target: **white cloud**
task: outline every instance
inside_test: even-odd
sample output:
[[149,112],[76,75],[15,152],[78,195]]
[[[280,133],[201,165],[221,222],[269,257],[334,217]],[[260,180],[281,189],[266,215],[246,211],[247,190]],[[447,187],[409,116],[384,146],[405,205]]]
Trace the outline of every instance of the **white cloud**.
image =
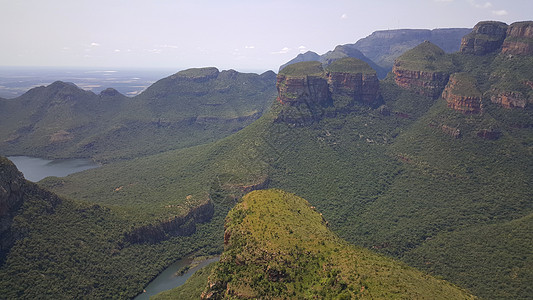
[[101,45],[99,43],[93,42],[89,45],[92,47],[98,47]]
[[347,19],[348,17],[348,15],[346,14],[342,14],[340,18],[343,19]]
[[121,52],[121,50],[119,49],[115,49],[114,52],[117,53]]
[[482,4],[477,3],[475,0],[470,0],[468,1],[473,7],[478,8],[485,9],[493,7],[492,3],[490,2],[486,2]]
[[508,12],[505,10],[493,10],[492,13],[493,14],[497,16],[503,16],[508,15]]
[[303,46],[299,46],[298,48],[300,53],[305,53],[307,51],[307,47],[302,45]]
[[255,46],[251,45],[253,46],[245,46],[245,49],[255,49]]
[[163,51],[161,49],[157,49],[156,48],[152,49],[147,49],[148,52],[154,54],[159,54]]
[[288,53],[291,49],[287,47],[282,48],[280,51],[272,52],[270,53],[272,54],[284,54]]
[[156,48],[164,48],[176,49],[180,48],[176,45],[172,45],[165,44],[161,45],[155,45]]

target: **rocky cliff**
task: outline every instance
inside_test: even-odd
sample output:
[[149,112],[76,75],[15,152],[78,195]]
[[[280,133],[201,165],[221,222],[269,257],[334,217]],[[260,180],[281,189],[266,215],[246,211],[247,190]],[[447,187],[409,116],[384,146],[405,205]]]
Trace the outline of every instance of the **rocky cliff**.
[[454,68],[450,58],[446,56],[444,51],[437,46],[427,41],[406,52],[395,61],[393,69],[396,84],[401,87],[412,90],[419,94],[436,99],[440,96],[449,79],[449,75]]
[[448,107],[466,114],[471,114],[480,113],[482,109],[482,95],[476,85],[475,78],[466,73],[455,73],[450,76],[448,83],[443,91],[442,96],[447,102]]
[[502,46],[502,54],[519,55],[529,55],[533,54],[533,21],[525,21],[523,22],[516,22],[510,25],[507,30],[505,39]]
[[493,94],[491,97],[491,102],[498,104],[505,108],[525,108],[528,103],[528,99],[523,93],[516,91],[503,91],[493,90]]
[[[332,62],[326,69],[327,73],[326,76],[334,106],[338,109],[348,106],[352,106],[357,102],[373,106],[377,104],[380,100],[379,85],[379,80],[376,73],[369,65],[362,61],[354,58],[346,58]],[[340,102],[347,101],[344,103]]]
[[156,243],[167,239],[173,236],[188,236],[196,232],[196,223],[203,223],[210,220],[214,213],[214,208],[212,202],[207,195],[205,199],[195,206],[190,208],[184,214],[172,217],[154,224],[151,224],[139,227],[125,233],[123,240],[128,243],[132,244],[147,243]]
[[506,36],[508,25],[502,22],[490,21],[483,21],[476,24],[472,32],[464,36],[461,42],[460,52],[470,54],[479,55],[483,55],[500,50]]
[[357,103],[376,106],[381,99],[379,91],[379,81],[376,73],[369,65],[362,61],[354,58],[346,57],[333,62],[324,69],[320,62],[303,62],[289,65],[278,74],[277,78],[278,100],[282,106],[282,110],[278,116],[278,120],[295,124],[311,122],[329,115],[333,115],[338,112],[345,112]]
[[18,213],[25,201],[32,199],[39,199],[47,203],[45,211],[49,213],[53,212],[54,207],[62,201],[55,195],[38,187],[37,185],[25,180],[22,174],[11,161],[4,157],[0,156],[0,265],[2,264],[6,254],[10,250],[14,243],[23,233],[12,230],[13,219]]

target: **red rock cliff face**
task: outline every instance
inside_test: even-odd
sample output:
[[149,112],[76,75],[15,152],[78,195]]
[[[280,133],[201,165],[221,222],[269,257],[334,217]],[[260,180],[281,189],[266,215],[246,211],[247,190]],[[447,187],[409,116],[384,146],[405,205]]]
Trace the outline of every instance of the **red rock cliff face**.
[[393,70],[395,77],[395,81],[398,86],[415,91],[417,93],[434,99],[438,98],[441,94],[448,81],[449,74],[441,72],[418,71],[403,69],[399,63],[395,63]]
[[522,93],[518,92],[511,92],[507,91],[505,92],[501,92],[497,93],[491,97],[491,102],[501,105],[502,107],[509,108],[525,108],[527,104],[527,99]]
[[376,74],[347,73],[335,72],[330,72],[327,74],[329,90],[334,101],[334,105],[336,105],[335,98],[340,96],[350,100],[364,103],[369,105],[373,105],[379,101],[379,80]]
[[284,104],[291,104],[291,105],[303,103],[320,103],[327,100],[329,97],[329,91],[327,81],[326,79],[320,76],[286,76],[280,73],[277,77],[277,82],[276,86],[278,91],[278,101]]
[[[449,81],[442,94],[442,98],[444,98],[447,102],[447,106],[457,111],[467,114],[476,114],[481,112],[482,108],[482,95],[474,85],[467,82],[464,78],[460,78],[457,74],[451,74]],[[463,92],[459,91],[462,89],[467,89],[468,93]]]
[[508,25],[502,22],[490,21],[483,21],[476,24],[471,33],[463,37],[461,43],[460,52],[477,55],[484,55],[499,50],[501,47],[506,35]]
[[533,55],[533,21],[528,21],[526,22],[517,22],[510,25],[507,30],[507,36],[504,42],[503,41],[502,52],[504,54],[521,55]]

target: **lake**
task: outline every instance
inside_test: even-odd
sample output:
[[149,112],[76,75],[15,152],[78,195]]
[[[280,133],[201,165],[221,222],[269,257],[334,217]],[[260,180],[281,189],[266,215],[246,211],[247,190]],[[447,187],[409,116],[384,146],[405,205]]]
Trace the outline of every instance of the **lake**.
[[51,176],[63,177],[68,175],[74,173],[100,166],[89,159],[68,159],[50,160],[25,156],[11,156],[7,158],[10,159],[23,174],[26,179],[33,182],[37,182],[46,177]]
[[189,265],[192,263],[192,259],[188,258],[183,259],[176,262],[169,266],[145,287],[145,291],[134,298],[134,300],[149,300],[149,297],[157,294],[161,292],[175,288],[184,284],[188,278],[192,276],[196,271],[205,266],[211,263],[219,260],[219,257],[215,257],[200,262],[199,264],[190,269],[182,275],[176,275],[175,273],[180,270],[184,267]]

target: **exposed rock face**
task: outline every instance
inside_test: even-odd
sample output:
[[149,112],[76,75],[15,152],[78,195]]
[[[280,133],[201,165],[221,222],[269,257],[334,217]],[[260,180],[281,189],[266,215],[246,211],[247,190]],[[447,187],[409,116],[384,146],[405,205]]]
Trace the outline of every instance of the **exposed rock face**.
[[354,58],[346,57],[333,62],[324,70],[320,62],[303,62],[290,65],[280,72],[277,77],[278,101],[282,104],[283,110],[278,116],[278,121],[282,121],[295,124],[311,122],[328,115],[348,111],[357,102],[373,106],[377,105],[381,98],[379,91],[379,80],[376,73],[369,65],[362,61]]
[[524,22],[517,22],[510,25],[507,30],[506,37],[505,41],[503,42],[502,51],[503,54],[520,55],[529,55],[533,54],[533,21],[526,21]]
[[450,58],[446,55],[444,51],[437,46],[427,41],[406,52],[395,61],[393,69],[396,84],[403,88],[409,89],[419,94],[435,99],[440,96],[449,79],[449,75],[453,69],[453,65]]
[[370,105],[375,104],[379,99],[379,80],[376,74],[349,73],[337,72],[329,72],[327,73],[329,87],[332,97],[338,97],[336,96],[346,97],[350,99]]
[[315,104],[321,103],[329,98],[329,91],[327,81],[323,76],[309,76],[307,75],[294,77],[281,74],[277,76],[278,99],[281,103],[286,104],[293,105],[302,103]]
[[404,88],[413,90],[419,94],[436,99],[441,93],[443,89],[446,85],[449,78],[449,74],[441,72],[437,72],[415,71],[402,69],[401,64],[395,64],[393,68],[393,72],[395,76],[395,80],[397,85]]
[[509,108],[525,108],[528,102],[527,98],[521,93],[519,92],[503,91],[505,92],[499,92],[492,96],[491,98],[491,102],[501,105],[502,107]]
[[502,22],[490,21],[478,22],[471,33],[462,38],[460,52],[477,55],[484,55],[496,51],[500,49],[506,36],[507,29],[508,25]]
[[463,73],[455,73],[450,76],[449,81],[442,94],[442,96],[447,102],[448,107],[466,114],[473,114],[480,113],[482,109],[482,95],[475,85],[475,79],[467,74]]
[[0,156],[0,266],[3,262],[5,256],[18,238],[21,233],[17,233],[11,230],[11,226],[14,218],[25,201],[32,198],[36,198],[47,202],[48,204],[45,212],[52,213],[55,206],[62,201],[54,194],[39,188],[36,184],[26,181],[22,175],[11,161],[4,157]]
[[214,213],[214,209],[213,204],[209,198],[207,200],[195,207],[189,209],[189,211],[185,214],[168,219],[157,224],[152,224],[133,229],[133,230],[124,234],[124,241],[132,244],[145,243],[156,243],[167,239],[173,236],[187,236],[193,234],[196,230],[196,223],[202,223],[210,220]]

